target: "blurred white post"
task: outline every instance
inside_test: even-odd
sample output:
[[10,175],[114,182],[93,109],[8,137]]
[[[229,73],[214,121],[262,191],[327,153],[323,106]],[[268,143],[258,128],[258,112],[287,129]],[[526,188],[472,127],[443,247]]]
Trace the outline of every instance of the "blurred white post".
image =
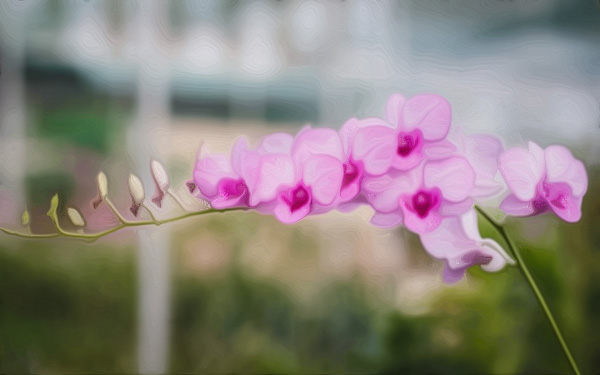
[[24,173],[25,169],[25,139],[26,129],[25,84],[23,74],[23,68],[25,61],[26,16],[32,5],[28,2],[12,1],[0,3],[0,54],[1,61],[0,86],[0,184],[2,189],[10,192],[10,202],[8,206],[0,208],[7,217],[13,218],[20,211],[25,209]]
[[[131,55],[137,69],[137,105],[134,119],[128,135],[128,148],[134,163],[133,171],[138,174],[147,190],[147,196],[151,196],[154,186],[150,171],[151,157],[158,158],[156,147],[156,133],[167,134],[161,130],[167,127],[169,116],[169,57],[168,44],[161,33],[165,27],[168,3],[155,0],[135,3],[135,20],[132,26]],[[154,227],[138,231],[139,243],[138,253],[139,291],[138,371],[143,374],[153,374],[167,372],[169,342],[170,307],[169,303],[170,285],[169,265],[170,241],[169,225],[158,228]]]

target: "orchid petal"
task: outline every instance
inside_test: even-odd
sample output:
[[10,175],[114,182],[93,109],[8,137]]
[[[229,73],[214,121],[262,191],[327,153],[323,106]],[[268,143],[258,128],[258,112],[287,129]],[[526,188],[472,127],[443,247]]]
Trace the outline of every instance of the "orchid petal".
[[394,128],[403,129],[402,118],[402,113],[404,106],[406,102],[406,98],[399,94],[394,94],[388,98],[386,109],[386,119]]
[[255,193],[250,196],[250,205],[253,206],[261,202],[269,201],[275,199],[280,190],[285,186],[289,186],[295,184],[297,180],[292,159],[288,155],[278,154],[270,154],[262,157],[258,175],[258,179]]
[[531,201],[523,201],[516,197],[515,195],[511,194],[504,199],[500,205],[501,210],[509,215],[516,216],[526,216],[533,215],[535,211]]
[[307,216],[310,211],[310,203],[292,212],[289,206],[284,202],[280,201],[274,208],[273,212],[276,218],[281,222],[285,224],[291,224],[297,222],[303,218]]
[[443,201],[440,206],[438,211],[441,215],[445,217],[450,216],[459,216],[467,212],[473,208],[474,201],[470,198],[465,199],[465,200],[458,202]]
[[207,197],[215,196],[218,192],[217,187],[218,182],[223,178],[235,178],[236,176],[231,167],[228,158],[224,155],[216,154],[207,156],[197,161],[194,170],[194,180],[201,193]]
[[450,142],[446,140],[431,142],[427,142],[423,145],[422,152],[425,157],[429,160],[433,160],[446,158],[451,156],[455,154],[456,150],[456,146]]
[[475,173],[467,160],[461,157],[453,157],[438,161],[432,161],[427,163],[424,168],[424,183],[427,188],[438,187],[442,192],[443,197],[448,200],[454,202],[462,201],[469,196],[474,183]]
[[574,196],[579,197],[583,196],[587,190],[588,182],[586,171],[582,162],[574,158],[570,151],[563,146],[554,145],[546,148],[544,153],[546,170],[546,181],[550,183],[565,183],[569,185]]
[[[497,242],[491,239],[487,238],[482,240],[480,244],[483,248],[492,252],[501,255],[504,260],[503,266],[506,264],[515,265],[516,263]],[[492,269],[496,266],[489,264],[485,267],[481,266],[485,270],[489,272],[493,272],[498,271]],[[495,263],[498,264],[498,262]]]
[[400,203],[402,208],[404,219],[404,224],[410,231],[421,234],[427,233],[437,229],[442,221],[442,216],[436,210],[431,210],[425,218],[421,218],[417,215],[407,209],[407,204],[405,201]]
[[340,138],[342,143],[343,151],[345,156],[348,157],[352,155],[353,145],[356,134],[360,128],[359,120],[355,118],[352,118],[347,121],[342,126],[339,131]]
[[370,223],[376,226],[383,228],[394,228],[402,224],[402,216],[400,212],[396,211],[389,213],[375,213],[371,219]]
[[425,139],[431,141],[441,140],[445,137],[449,129],[451,121],[451,107],[449,102],[444,98],[438,95],[428,94],[415,96],[408,100],[404,106],[403,115],[403,121],[406,129],[410,130],[417,128],[421,130]]
[[537,185],[543,177],[544,169],[543,160],[538,159],[537,154],[520,148],[514,148],[504,151],[499,157],[499,168],[504,179],[514,195],[521,201],[530,201],[535,197]]
[[343,176],[343,172],[342,163],[337,159],[328,155],[314,155],[305,161],[303,171],[303,180],[305,184],[311,187],[312,197],[318,203],[325,205],[332,203],[339,193]]
[[338,133],[332,129],[321,128],[323,129],[309,129],[298,134],[295,140],[292,150],[292,156],[294,160],[298,165],[302,165],[307,159],[314,155],[323,154],[332,156],[340,160],[343,158],[342,144]]
[[456,269],[451,268],[447,266],[444,268],[443,275],[443,279],[446,284],[454,284],[462,280],[464,277],[466,270],[468,267],[467,266]]
[[238,137],[235,142],[232,148],[231,155],[231,165],[233,170],[239,175],[241,175],[244,169],[242,165],[244,158],[244,153],[248,151],[248,145],[246,137]]
[[446,259],[449,257],[461,256],[465,251],[473,246],[473,240],[467,237],[460,222],[456,216],[452,218],[444,219],[436,230],[429,233],[421,234],[420,238],[423,245],[427,252],[436,258],[441,259]]
[[278,133],[270,134],[262,138],[261,142],[257,150],[261,154],[277,153],[284,154],[290,154],[291,152],[294,139],[290,134],[280,132]]
[[353,155],[355,159],[363,161],[365,172],[372,175],[381,175],[387,172],[391,165],[395,155],[395,151],[397,140],[394,130],[384,126],[371,126],[359,130],[356,135],[354,142],[354,146]]
[[498,158],[503,150],[503,146],[501,140],[495,136],[479,134],[474,135],[465,136],[466,152],[466,156],[470,162],[475,172],[478,177],[482,175],[493,177],[496,173],[498,169]]
[[367,196],[371,204],[375,210],[386,213],[396,210],[400,205],[399,196],[408,191],[415,191],[421,186],[422,176],[422,168],[416,168],[406,173],[402,173],[397,175],[387,174],[382,176],[363,179],[363,189]]
[[567,184],[563,183],[557,183],[553,184],[545,184],[546,194],[546,199],[550,208],[551,208],[554,213],[562,219],[568,222],[576,222],[580,220],[581,216],[582,197],[577,197],[572,195]]

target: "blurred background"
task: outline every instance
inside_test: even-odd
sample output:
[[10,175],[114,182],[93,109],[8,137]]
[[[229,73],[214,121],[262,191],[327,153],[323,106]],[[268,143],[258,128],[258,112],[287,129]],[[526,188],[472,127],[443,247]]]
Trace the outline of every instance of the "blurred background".
[[[164,163],[179,194],[192,210],[200,206],[185,190],[201,142],[214,151],[228,151],[236,136],[246,135],[252,142],[273,131],[295,132],[305,125],[339,128],[348,117],[383,116],[386,98],[397,91],[407,96],[430,91],[447,97],[453,106],[453,123],[467,131],[498,134],[508,147],[531,140],[543,146],[556,143],[568,146],[588,166],[590,185],[579,224],[566,224],[550,216],[507,221],[554,313],[583,373],[600,373],[600,198],[596,193],[600,185],[600,7],[598,1],[582,0],[460,2],[406,1],[97,1],[7,1],[0,3],[0,225],[18,230],[23,210],[29,210],[35,234],[53,231],[47,213],[50,197],[58,191],[63,222],[67,228],[66,206],[79,208],[90,230],[106,229],[117,222],[105,204],[93,211],[90,204],[97,194],[95,179],[101,169],[108,175],[110,197],[125,216],[131,219],[126,181],[130,171],[141,177],[149,197],[153,188],[148,166],[152,157]],[[370,226],[368,208],[347,214],[334,212],[289,226],[255,213],[229,213],[196,218],[157,228],[121,231],[93,243],[71,240],[26,240],[0,234],[0,372],[5,373],[274,373],[422,373],[451,374],[566,373],[570,370],[551,329],[525,280],[514,267],[490,275],[474,267],[460,283],[448,286],[441,281],[443,264],[427,255],[416,236],[401,229],[385,230]],[[156,215],[165,218],[179,213],[177,205],[168,199]],[[497,237],[491,229],[483,227],[484,234]]]

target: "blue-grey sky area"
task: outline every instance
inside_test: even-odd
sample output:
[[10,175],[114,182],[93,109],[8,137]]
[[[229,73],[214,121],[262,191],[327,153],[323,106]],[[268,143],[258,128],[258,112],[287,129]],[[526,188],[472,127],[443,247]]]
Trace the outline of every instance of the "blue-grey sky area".
[[[168,89],[171,114],[236,117],[270,121],[309,122],[324,126],[340,126],[346,118],[382,115],[386,98],[395,91],[408,95],[429,91],[447,96],[453,105],[455,123],[472,130],[497,132],[513,143],[534,136],[541,143],[572,143],[598,136],[600,85],[600,7],[597,1],[497,1],[477,2],[455,1],[374,2],[366,1],[327,2],[294,2],[188,1],[154,4],[155,9],[140,8],[137,2],[91,1],[6,2],[0,5],[0,36],[3,66],[15,60],[34,73],[51,75],[57,71],[78,79],[95,90],[117,96],[132,96],[139,71],[149,64],[156,90]],[[66,80],[62,86],[69,86],[73,81]]]

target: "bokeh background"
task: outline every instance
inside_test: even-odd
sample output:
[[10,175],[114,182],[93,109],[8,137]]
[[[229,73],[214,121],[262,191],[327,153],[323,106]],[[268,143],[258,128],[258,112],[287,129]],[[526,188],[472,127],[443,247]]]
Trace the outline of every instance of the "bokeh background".
[[[567,224],[549,216],[507,221],[550,305],[584,373],[600,373],[600,199],[597,194],[600,183],[600,7],[597,1],[310,1],[22,1],[0,1],[0,224],[18,230],[23,210],[30,211],[32,232],[43,233],[53,230],[46,213],[51,195],[58,192],[63,222],[66,206],[78,207],[92,231],[110,227],[116,221],[104,204],[94,211],[89,204],[96,195],[95,176],[101,169],[108,175],[110,196],[127,218],[129,203],[126,181],[130,171],[142,177],[149,196],[153,188],[148,168],[151,157],[163,162],[177,191],[192,210],[200,206],[184,189],[201,142],[214,151],[228,151],[236,136],[245,135],[252,141],[275,130],[294,133],[306,124],[339,128],[348,117],[383,116],[386,98],[396,91],[408,96],[425,92],[441,93],[453,104],[453,122],[467,131],[498,134],[509,147],[531,140],[541,145],[564,144],[586,163],[591,182],[579,224]],[[250,212],[199,217],[159,228],[124,230],[93,243],[71,240],[26,240],[0,234],[0,373],[424,373],[447,374],[569,373],[569,367],[538,304],[519,271],[511,267],[493,275],[474,267],[462,282],[448,286],[441,281],[442,263],[425,254],[416,236],[401,229],[385,230],[369,226],[369,208],[346,214],[335,212],[286,226],[269,217]],[[178,214],[178,207],[170,200],[156,214],[161,217]],[[483,227],[484,234],[497,236],[490,228]]]

